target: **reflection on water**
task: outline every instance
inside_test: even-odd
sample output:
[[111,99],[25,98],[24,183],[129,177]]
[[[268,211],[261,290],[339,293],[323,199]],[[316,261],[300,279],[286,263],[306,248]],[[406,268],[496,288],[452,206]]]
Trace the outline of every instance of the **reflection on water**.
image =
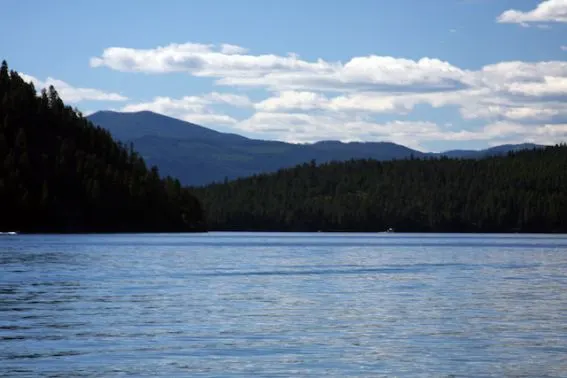
[[490,376],[561,377],[567,370],[567,236],[496,235],[443,235],[239,234],[221,233],[202,235],[16,236],[0,239],[0,376],[318,376],[479,377]]

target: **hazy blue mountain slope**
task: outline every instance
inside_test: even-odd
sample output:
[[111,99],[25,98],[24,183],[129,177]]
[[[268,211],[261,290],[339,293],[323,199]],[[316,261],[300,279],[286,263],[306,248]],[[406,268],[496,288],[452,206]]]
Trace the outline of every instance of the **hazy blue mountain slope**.
[[[361,142],[344,143],[336,141],[323,141],[312,144],[296,144],[274,141],[250,139],[236,134],[223,133],[184,121],[147,111],[131,113],[122,113],[102,110],[87,117],[94,123],[108,129],[113,136],[126,143],[131,142],[149,164],[157,165],[162,173],[178,177],[184,184],[199,185],[266,172],[272,172],[281,168],[290,167],[315,160],[319,163],[354,159],[369,158],[380,160],[402,159],[412,156],[416,157],[435,156],[440,154],[425,153],[390,142]],[[480,157],[489,154],[504,153],[513,149],[533,147],[527,144],[517,146],[513,145],[501,146],[479,151],[449,151],[443,154],[452,157]]]
[[531,143],[515,144],[509,144],[501,145],[482,150],[452,150],[443,152],[442,154],[449,157],[460,158],[478,158],[485,157],[493,155],[505,154],[511,151],[517,151],[519,150],[536,148],[542,146],[535,144]]
[[148,111],[133,112],[100,111],[86,117],[92,122],[105,128],[110,131],[113,136],[122,140],[131,140],[151,135],[165,137],[170,137],[182,139],[187,139],[200,138],[210,140],[221,139],[227,141],[245,140],[245,137],[235,134],[229,134],[223,133],[188,122],[152,112]]

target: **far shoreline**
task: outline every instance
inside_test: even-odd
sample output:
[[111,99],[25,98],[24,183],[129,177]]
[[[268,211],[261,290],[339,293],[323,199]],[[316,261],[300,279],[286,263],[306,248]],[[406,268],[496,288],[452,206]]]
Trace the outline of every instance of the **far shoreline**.
[[383,236],[388,235],[392,236],[396,234],[401,235],[567,235],[567,232],[549,231],[527,231],[523,232],[497,231],[486,231],[482,232],[478,231],[398,231],[394,232],[380,231],[358,231],[328,230],[314,231],[280,230],[212,230],[203,231],[150,231],[128,232],[117,231],[69,232],[62,231],[42,232],[10,231],[0,232],[0,236],[18,236],[22,235],[49,236],[64,236],[81,235],[85,236],[89,235],[96,236],[125,235],[160,235],[164,234],[171,235],[199,235],[221,233],[246,234],[246,233],[265,234],[352,234],[379,235]]

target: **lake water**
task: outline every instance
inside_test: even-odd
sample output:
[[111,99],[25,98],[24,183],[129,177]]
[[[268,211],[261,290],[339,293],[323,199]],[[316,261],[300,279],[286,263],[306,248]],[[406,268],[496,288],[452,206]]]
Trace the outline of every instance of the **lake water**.
[[254,376],[483,377],[567,377],[567,236],[533,235],[302,234],[212,233],[195,235],[27,236],[0,236],[0,376],[200,376],[247,377]]

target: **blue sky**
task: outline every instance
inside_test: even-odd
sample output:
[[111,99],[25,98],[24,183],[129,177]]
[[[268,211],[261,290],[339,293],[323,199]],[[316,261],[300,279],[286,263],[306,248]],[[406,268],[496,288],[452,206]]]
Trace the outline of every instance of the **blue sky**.
[[567,0],[425,0],[281,1],[185,0],[53,1],[20,0],[2,5],[6,15],[0,25],[0,51],[11,67],[40,87],[53,83],[64,100],[87,113],[104,109],[128,111],[152,110],[223,131],[234,132],[253,137],[300,142],[328,139],[353,140],[388,140],[430,152],[456,148],[479,148],[502,143],[533,142],[551,144],[567,140]]

